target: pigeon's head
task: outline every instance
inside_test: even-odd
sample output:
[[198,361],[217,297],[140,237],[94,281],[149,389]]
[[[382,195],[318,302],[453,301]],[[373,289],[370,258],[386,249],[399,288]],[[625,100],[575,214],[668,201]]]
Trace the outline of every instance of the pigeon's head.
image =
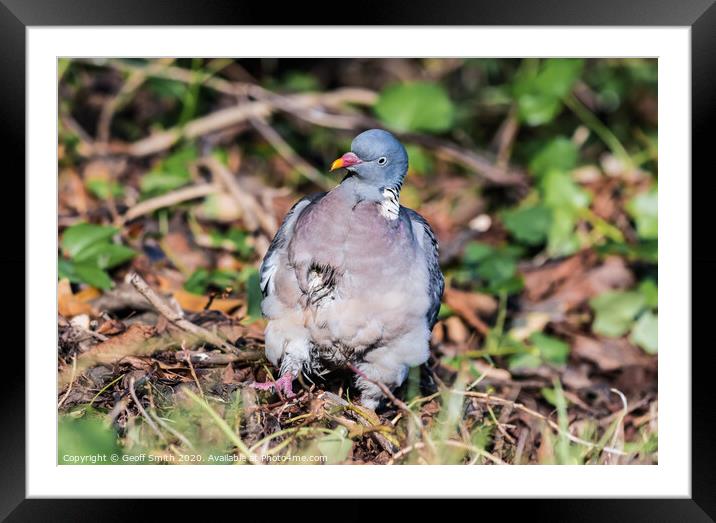
[[353,173],[364,182],[377,187],[385,187],[400,186],[408,168],[408,157],[405,147],[389,132],[378,129],[371,129],[360,134],[354,139],[351,145],[351,151],[334,161],[331,167],[331,171],[340,168],[345,168]]

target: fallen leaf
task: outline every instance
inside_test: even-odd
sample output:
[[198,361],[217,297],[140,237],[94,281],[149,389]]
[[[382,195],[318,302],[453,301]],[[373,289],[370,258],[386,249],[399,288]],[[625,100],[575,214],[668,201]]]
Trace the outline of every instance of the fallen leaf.
[[656,360],[647,356],[639,349],[623,338],[616,339],[604,338],[595,339],[584,336],[576,336],[571,352],[577,356],[593,362],[603,371],[613,371],[622,369],[629,366],[642,366],[649,367],[656,366]]
[[230,384],[234,382],[235,377],[235,373],[234,373],[232,364],[230,363],[229,363],[224,370],[222,374],[222,383],[226,384]]
[[[77,375],[81,374],[85,369],[98,364],[112,364],[127,356],[140,356],[150,354],[156,349],[161,340],[150,340],[155,333],[153,326],[138,324],[133,324],[123,333],[96,345],[86,352],[81,354],[77,357],[76,368]],[[72,368],[67,368],[60,372],[59,381],[60,387],[64,387],[71,380]]]
[[75,316],[84,314],[89,315],[97,315],[93,308],[82,296],[73,294],[70,283],[68,279],[63,279],[58,282],[58,310],[59,314],[67,318],[71,318]]
[[445,320],[445,326],[446,326],[449,339],[454,342],[460,344],[464,343],[470,338],[470,333],[465,325],[459,317],[455,316],[451,316]]
[[[191,312],[200,312],[204,311],[206,306],[209,301],[208,297],[191,293],[182,289],[173,292],[173,296],[182,309]],[[238,299],[227,299],[215,298],[208,310],[215,310],[228,313],[240,306],[243,302]]]
[[[525,274],[526,295],[522,301],[523,308],[528,311],[540,311],[548,313],[552,316],[551,320],[562,319],[565,314],[581,305],[591,298],[607,291],[627,288],[633,285],[634,277],[622,258],[615,256],[608,256],[601,265],[585,271],[581,262],[575,261],[564,262],[558,269],[554,267],[544,271],[540,270]],[[574,257],[569,260],[580,259]]]
[[160,243],[162,249],[174,266],[186,276],[190,275],[199,268],[209,268],[209,261],[202,251],[194,248],[190,244],[186,236],[180,233],[169,233],[164,237]]

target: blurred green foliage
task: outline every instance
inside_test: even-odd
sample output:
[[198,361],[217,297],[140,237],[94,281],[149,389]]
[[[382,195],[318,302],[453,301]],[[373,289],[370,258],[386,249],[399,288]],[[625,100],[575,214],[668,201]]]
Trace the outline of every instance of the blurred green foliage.
[[107,271],[128,261],[137,254],[134,250],[121,244],[112,242],[112,238],[120,231],[114,227],[83,223],[79,223],[70,227],[64,232],[60,244],[64,257],[60,258],[58,264],[59,278],[67,278],[72,282],[89,284],[102,289],[110,289],[114,284]]

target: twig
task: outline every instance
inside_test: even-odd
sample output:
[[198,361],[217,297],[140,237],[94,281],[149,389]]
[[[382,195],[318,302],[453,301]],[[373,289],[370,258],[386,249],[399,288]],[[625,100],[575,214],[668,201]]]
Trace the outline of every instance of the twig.
[[163,195],[145,200],[130,208],[124,215],[120,217],[118,226],[137,218],[155,211],[159,209],[175,205],[187,201],[207,196],[219,191],[219,187],[214,184],[199,184],[176,190]]
[[255,117],[250,119],[253,126],[274,148],[284,159],[289,164],[310,180],[324,189],[329,189],[335,185],[333,181],[315,168],[299,155],[293,149],[273,127],[269,125],[265,119],[260,117]]
[[570,432],[562,430],[557,423],[550,419],[546,416],[525,406],[525,405],[502,398],[479,392],[463,391],[450,389],[451,393],[463,395],[476,398],[481,401],[504,405],[510,405],[516,410],[545,421],[551,428],[564,436],[574,443],[580,444],[592,448],[597,448],[602,451],[612,454],[621,455],[626,455],[626,453],[618,449],[607,447],[601,447],[598,445],[574,436]]
[[[610,391],[616,394],[620,397],[623,406],[619,420],[615,428],[611,443],[612,448],[616,446],[619,437],[620,427],[623,432],[623,422],[626,416],[629,411],[628,402],[624,394],[619,390],[615,388],[611,388]],[[611,456],[607,456],[607,463],[610,464],[611,462]]]
[[[204,393],[193,365],[191,358],[187,358],[186,361],[188,365],[193,378],[201,395],[201,397],[205,399]],[[185,351],[185,344],[183,340],[181,346],[183,351]]]
[[59,409],[64,403],[68,397],[71,391],[73,386],[76,373],[77,364],[77,360],[76,356],[73,356],[72,370],[70,382],[67,390],[63,396],[58,404],[57,408]]
[[128,274],[127,279],[135,288],[153,307],[173,324],[179,328],[185,331],[193,334],[224,351],[236,355],[241,353],[236,347],[205,328],[196,325],[190,322],[183,317],[183,313],[175,310],[167,304],[165,300],[156,293],[138,273],[132,272]]
[[135,380],[134,376],[130,376],[129,383],[129,391],[132,398],[141,414],[145,419],[147,423],[152,429],[162,440],[166,442],[166,438],[155,423],[148,414],[142,405],[137,396],[135,390]]
[[[102,106],[97,126],[97,141],[94,145],[103,148],[109,143],[111,122],[114,115],[126,102],[139,87],[146,81],[147,77],[146,71],[141,69],[135,69],[129,73],[128,77],[115,96]],[[167,58],[159,60],[155,66],[168,66]],[[173,61],[173,59],[168,60]]]
[[[123,152],[133,156],[147,156],[169,148],[182,138],[191,139],[235,125],[254,118],[267,118],[277,110],[289,113],[307,122],[323,127],[348,131],[380,126],[378,122],[361,115],[327,113],[322,107],[341,108],[347,104],[371,106],[377,102],[378,96],[374,91],[358,88],[344,88],[322,93],[305,93],[282,96],[254,84],[229,82],[218,78],[203,78],[203,84],[222,93],[237,96],[250,96],[258,100],[220,110],[196,119],[182,127],[175,128],[149,136],[125,147]],[[496,185],[526,186],[526,177],[523,172],[507,166],[499,166],[479,153],[461,148],[447,141],[429,136],[413,134],[401,134],[404,139],[431,149],[439,156],[478,174]],[[195,83],[198,73],[175,67],[140,67],[111,59],[106,65],[124,70],[142,70],[149,76],[168,78],[186,83]],[[105,65],[105,63],[94,60],[95,65]]]
[[277,229],[277,224],[275,218],[272,214],[266,212],[257,202],[253,195],[243,188],[233,173],[214,157],[206,157],[198,163],[202,165],[211,171],[211,172],[225,188],[243,212],[243,217],[244,223],[250,231],[255,231],[261,228],[268,236],[273,236]]
[[243,351],[239,354],[228,354],[198,351],[182,350],[174,353],[176,361],[187,361],[191,360],[192,363],[199,364],[200,366],[221,365],[237,362],[243,363],[260,361],[265,357],[262,351]]

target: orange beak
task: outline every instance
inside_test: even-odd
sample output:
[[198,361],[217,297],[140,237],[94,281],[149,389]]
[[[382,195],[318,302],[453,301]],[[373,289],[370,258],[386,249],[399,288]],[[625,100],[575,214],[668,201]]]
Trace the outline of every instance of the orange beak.
[[330,172],[340,168],[346,168],[358,164],[362,162],[358,156],[351,152],[346,153],[340,158],[334,161],[331,165]]

